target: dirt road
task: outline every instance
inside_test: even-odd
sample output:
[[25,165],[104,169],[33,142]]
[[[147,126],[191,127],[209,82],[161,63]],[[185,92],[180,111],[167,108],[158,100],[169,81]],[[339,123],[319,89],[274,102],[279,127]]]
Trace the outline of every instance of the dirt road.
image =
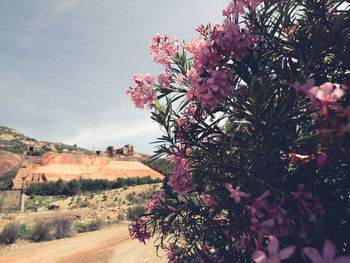
[[0,263],[91,263],[144,263],[148,262],[153,263],[160,263],[167,262],[164,252],[162,258],[157,257],[151,241],[146,246],[136,240],[131,240],[128,233],[127,226],[123,225],[98,231],[79,234],[74,237],[46,242],[23,244],[17,244],[13,246],[9,246],[0,249]]

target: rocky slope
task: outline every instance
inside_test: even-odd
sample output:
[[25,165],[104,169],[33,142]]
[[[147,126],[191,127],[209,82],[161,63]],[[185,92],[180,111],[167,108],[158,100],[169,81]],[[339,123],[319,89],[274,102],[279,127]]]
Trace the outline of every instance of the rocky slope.
[[7,172],[13,170],[18,170],[24,160],[24,158],[23,156],[14,154],[6,151],[1,151],[0,149],[0,176],[1,176]]

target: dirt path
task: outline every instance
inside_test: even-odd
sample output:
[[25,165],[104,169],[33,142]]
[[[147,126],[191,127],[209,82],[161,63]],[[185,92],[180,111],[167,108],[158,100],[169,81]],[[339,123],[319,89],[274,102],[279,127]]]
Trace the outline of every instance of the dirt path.
[[124,225],[93,232],[83,233],[71,238],[63,239],[40,243],[18,244],[14,246],[2,248],[0,250],[0,263],[91,263],[147,263],[145,262],[160,263],[167,262],[165,255],[161,258],[155,256],[155,249],[150,241],[146,246],[136,240],[131,240],[128,233],[127,227]]

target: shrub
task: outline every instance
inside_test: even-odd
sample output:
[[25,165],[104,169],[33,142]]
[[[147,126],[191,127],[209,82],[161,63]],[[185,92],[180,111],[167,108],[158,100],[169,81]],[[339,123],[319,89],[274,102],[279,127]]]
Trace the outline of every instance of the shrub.
[[78,233],[82,233],[87,231],[87,227],[86,223],[80,222],[76,222],[74,225],[74,230]]
[[18,239],[28,239],[30,232],[30,230],[28,226],[26,225],[28,224],[22,223],[24,224],[19,224],[18,227]]
[[131,193],[130,193],[126,195],[126,199],[130,202],[131,202],[135,201],[136,197],[135,198],[136,194],[137,193],[133,192]]
[[14,223],[8,223],[3,229],[0,237],[1,243],[8,244],[12,244],[16,242],[16,241],[19,237],[19,228],[18,224]]
[[87,222],[76,222],[74,226],[74,230],[79,233],[87,232],[91,231],[95,231],[101,229],[103,225],[104,222],[99,218],[97,218]]
[[48,206],[48,210],[57,210],[61,207],[57,205],[52,205],[54,204]]
[[54,235],[52,227],[50,223],[48,223],[41,221],[37,221],[33,227],[31,228],[29,236],[29,239],[35,242],[48,241],[54,239]]
[[10,244],[15,243],[17,239],[24,239],[28,238],[29,232],[29,230],[26,224],[20,224],[11,222],[6,225],[5,226],[2,231],[0,235],[0,242],[6,244]]
[[101,229],[103,225],[103,223],[102,219],[98,218],[91,220],[88,224],[88,231],[95,231]]
[[125,215],[123,213],[119,213],[117,217],[118,222],[119,221],[123,221],[125,219]]
[[146,213],[147,209],[144,205],[139,205],[132,207],[128,208],[128,219],[130,220],[134,220],[138,217]]
[[72,220],[67,218],[60,217],[53,220],[50,224],[54,230],[53,235],[56,239],[64,238],[73,236],[72,227]]

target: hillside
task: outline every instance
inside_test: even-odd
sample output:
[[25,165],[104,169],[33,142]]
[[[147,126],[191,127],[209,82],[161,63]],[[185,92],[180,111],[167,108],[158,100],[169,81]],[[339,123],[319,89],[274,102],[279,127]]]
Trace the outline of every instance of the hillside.
[[[135,152],[131,155],[115,154],[111,157],[105,152],[99,153],[98,156],[92,152],[85,149],[57,142],[44,142],[28,137],[20,132],[10,128],[0,126],[0,189],[8,189],[11,185],[11,183],[21,166],[21,173],[17,174],[18,179],[28,175],[35,181],[39,177],[49,181],[54,181],[58,178],[65,180],[69,180],[80,177],[96,179],[101,178],[113,180],[118,177],[141,177],[150,175],[153,178],[159,178],[159,174],[154,172],[156,171],[164,175],[169,175],[173,169],[173,163],[167,160],[157,160],[150,163],[150,155]],[[22,180],[17,180],[18,184]]]
[[24,160],[24,157],[20,155],[15,154],[5,151],[1,151],[0,149],[0,176],[11,170],[18,170]]
[[25,178],[25,183],[28,185],[35,182],[54,182],[60,179],[67,181],[80,178],[87,179],[106,179],[112,181],[116,180],[117,178],[140,177],[145,177],[149,176],[154,179],[159,178],[163,178],[161,174],[153,170],[140,162],[134,161],[118,161],[113,158],[93,155],[58,153],[47,153],[34,162],[24,162],[13,181],[13,185],[12,189],[22,189],[22,178]]
[[[92,152],[86,149],[57,142],[52,142],[38,141],[23,134],[13,129],[2,126],[0,126],[0,150],[6,151],[17,154],[25,154],[31,156],[38,156],[42,155],[47,152],[68,153],[80,153],[91,154]],[[28,151],[28,146],[33,147]]]

